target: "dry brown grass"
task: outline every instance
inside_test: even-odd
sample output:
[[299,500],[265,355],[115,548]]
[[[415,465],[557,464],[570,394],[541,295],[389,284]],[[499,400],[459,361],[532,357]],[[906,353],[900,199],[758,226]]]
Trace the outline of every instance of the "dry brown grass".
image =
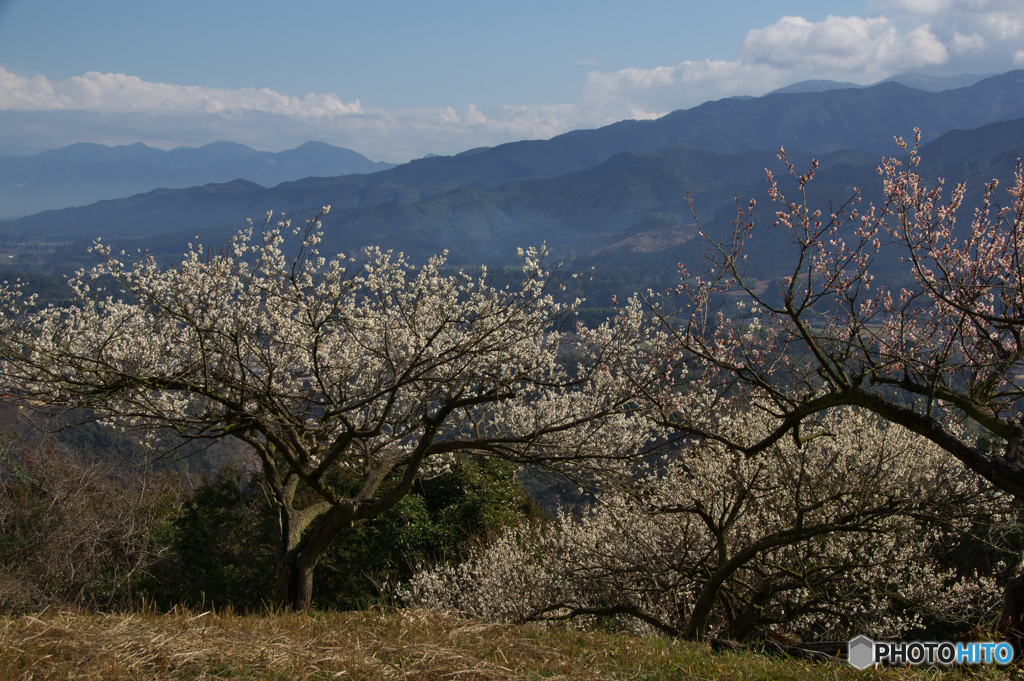
[[[333,679],[647,679],[780,679],[931,678],[931,672],[911,673],[906,670],[858,673],[845,665],[824,665],[745,654],[713,654],[705,646],[622,635],[580,632],[572,629],[489,624],[461,618],[453,614],[416,610],[346,612],[342,613],[237,615],[229,611],[111,614],[47,613],[0,619],[0,679]],[[996,678],[996,670],[981,670],[977,678]]]

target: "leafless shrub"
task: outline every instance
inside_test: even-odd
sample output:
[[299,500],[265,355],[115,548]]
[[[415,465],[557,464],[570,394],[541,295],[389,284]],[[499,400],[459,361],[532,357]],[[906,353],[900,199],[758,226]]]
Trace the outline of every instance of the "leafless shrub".
[[160,535],[181,495],[172,477],[117,470],[113,465],[90,460],[84,455],[40,436],[26,441],[8,434],[0,451],[0,611],[35,609],[52,603],[75,604],[87,607],[112,607],[125,604],[133,598],[133,584],[160,551]]

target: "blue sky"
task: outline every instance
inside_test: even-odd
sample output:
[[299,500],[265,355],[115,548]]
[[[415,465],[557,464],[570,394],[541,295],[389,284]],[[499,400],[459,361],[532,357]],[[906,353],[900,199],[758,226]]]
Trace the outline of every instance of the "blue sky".
[[594,127],[625,118],[648,118],[731,95],[757,95],[799,80],[819,77],[867,84],[907,70],[940,75],[1002,72],[1024,66],[1024,0],[872,0],[868,2],[715,2],[522,0],[518,2],[294,0],[290,2],[214,0],[161,3],[117,0],[0,0],[0,155],[28,154],[78,141],[118,144],[140,141],[165,148],[226,139],[276,151],[313,138],[354,149],[376,160],[403,161],[429,153],[447,153],[524,138],[545,138],[576,128]]

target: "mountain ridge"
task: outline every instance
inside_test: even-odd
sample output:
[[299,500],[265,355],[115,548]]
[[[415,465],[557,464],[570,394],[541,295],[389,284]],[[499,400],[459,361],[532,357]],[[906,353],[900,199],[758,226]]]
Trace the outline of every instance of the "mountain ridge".
[[[459,186],[489,190],[511,180],[533,177],[555,177],[594,166],[623,151],[655,152],[682,146],[729,154],[752,149],[777,149],[780,145],[816,154],[852,148],[881,154],[891,152],[893,134],[911,135],[913,126],[922,128],[927,142],[954,128],[975,128],[995,121],[1024,117],[1024,69],[983,79],[968,87],[929,93],[890,81],[861,89],[791,94],[771,94],[755,99],[724,99],[677,111],[651,121],[625,120],[598,129],[571,131],[547,140],[528,140],[469,150],[453,156],[420,158],[373,174],[323,175],[304,167],[302,179],[287,180],[291,188],[304,192],[315,186],[335,188],[340,199],[334,203],[344,207],[379,204],[387,201],[414,202]],[[260,176],[247,176],[250,181],[260,183]],[[228,181],[240,175],[210,181]]]
[[[772,151],[757,150],[725,155],[679,146],[664,152],[623,152],[597,166],[555,178],[529,178],[511,181],[491,191],[462,186],[408,204],[395,201],[332,211],[324,220],[323,252],[354,254],[371,245],[401,250],[417,260],[449,248],[453,264],[508,263],[517,246],[546,242],[557,258],[608,268],[630,263],[643,269],[671,268],[692,256],[695,221],[687,200],[692,197],[706,231],[726,237],[735,212],[735,198],[765,197],[765,167],[772,168],[784,192],[796,186]],[[145,201],[151,212],[120,221],[123,236],[112,241],[174,259],[196,235],[206,245],[218,245],[244,225],[244,216],[261,220],[268,205],[280,210],[280,202],[263,203],[278,188],[268,189],[240,180],[230,184],[193,188],[187,202],[225,219],[216,227],[181,219],[181,192],[159,191]],[[1017,155],[1024,154],[1024,122],[1024,118],[971,130],[952,131],[923,147],[921,170],[932,184],[942,174],[950,183],[969,179],[972,196],[993,176],[1009,179]],[[811,188],[812,201],[849,196],[855,186],[862,187],[864,200],[878,202],[877,155],[851,149],[820,156],[818,176]],[[144,229],[159,217],[160,210],[180,215],[176,231],[148,236]],[[315,193],[306,197],[307,203],[284,211],[297,219],[308,217],[322,204]],[[788,159],[801,171],[810,166],[812,155],[793,150]],[[73,261],[84,248],[70,246],[56,262]],[[760,277],[768,271],[760,256],[750,263]],[[769,202],[758,203],[759,219],[768,221]],[[761,254],[770,262],[776,249],[763,243]]]
[[[190,241],[218,247],[251,218],[259,224],[268,209],[302,220],[329,203],[333,210],[324,220],[323,252],[357,254],[370,244],[404,251],[417,261],[448,248],[452,264],[508,265],[517,246],[546,242],[556,258],[582,265],[624,271],[637,282],[675,272],[677,262],[692,262],[697,244],[687,196],[694,199],[705,230],[725,239],[736,211],[735,200],[765,196],[764,168],[771,167],[787,192],[793,183],[776,157],[777,144],[761,146],[758,135],[787,132],[797,142],[785,144],[796,167],[806,170],[813,156],[820,159],[819,179],[811,187],[813,200],[842,199],[861,186],[865,201],[879,202],[876,168],[881,156],[901,154],[891,138],[899,124],[924,120],[948,126],[996,118],[982,126],[933,134],[922,150],[922,170],[932,183],[941,172],[950,183],[970,179],[973,202],[982,182],[996,176],[1006,180],[1018,155],[1024,155],[1024,70],[988,79],[967,88],[932,94],[890,82],[867,89],[771,96],[755,100],[722,100],[653,121],[624,121],[597,130],[570,132],[553,140],[517,142],[446,157],[423,158],[374,174],[337,177],[309,177],[268,187],[244,180],[179,189],[165,189],[79,208],[58,210],[0,224],[2,239],[80,243],[60,248],[49,267],[62,273],[88,264],[83,243],[99,236],[124,248],[147,250],[165,261],[177,259]],[[751,264],[755,277],[769,277],[785,253],[769,240],[761,243]],[[732,137],[736,151],[715,149],[715,138]],[[682,145],[661,149],[681,138],[700,140],[705,148]],[[770,222],[770,203],[758,203],[758,220]],[[824,151],[799,147],[805,140],[825,140]],[[826,140],[827,123],[840,120],[839,133]],[[835,148],[844,137],[863,147]],[[885,136],[885,145],[872,150],[873,139]],[[972,100],[986,103],[981,109],[970,107]],[[998,119],[1018,112],[1014,121]]]
[[855,90],[770,95],[753,100],[721,100],[674,112],[654,121],[622,121],[599,129],[568,132],[547,140],[521,141],[452,156],[419,159],[376,173],[329,177],[308,177],[250,191],[206,189],[133,196],[94,206],[55,210],[0,224],[4,233],[49,234],[52,238],[75,239],[93,235],[150,236],[182,228],[213,227],[263,215],[267,208],[288,212],[328,203],[340,211],[388,203],[413,204],[461,187],[490,192],[509,182],[534,178],[555,178],[597,166],[619,153],[655,153],[682,146],[722,154],[775,150],[781,145],[808,154],[826,154],[848,149],[877,154],[894,153],[893,134],[911,135],[914,125],[923,128],[926,143],[955,128],[975,128],[1009,118],[1024,118],[1024,69],[981,80],[969,87],[930,93],[892,82]]
[[20,212],[33,214],[45,210],[69,207],[146,192],[156,188],[185,188],[217,182],[227,182],[240,178],[272,186],[284,181],[319,174],[338,176],[355,173],[370,173],[391,168],[395,165],[372,161],[354,151],[320,142],[308,142],[296,148],[279,152],[261,152],[241,144],[221,141],[198,147],[179,147],[166,151],[138,143],[108,147],[100,144],[78,143],[26,157],[9,157],[0,159],[0,214],[12,216]]
[[996,74],[978,74],[962,73],[954,76],[944,77],[930,76],[914,72],[908,72],[894,75],[870,85],[863,85],[851,82],[842,82],[823,79],[816,79],[801,81],[773,90],[763,96],[774,94],[818,92],[839,89],[860,89],[887,82],[897,82],[916,89],[935,92],[952,89],[967,87]]

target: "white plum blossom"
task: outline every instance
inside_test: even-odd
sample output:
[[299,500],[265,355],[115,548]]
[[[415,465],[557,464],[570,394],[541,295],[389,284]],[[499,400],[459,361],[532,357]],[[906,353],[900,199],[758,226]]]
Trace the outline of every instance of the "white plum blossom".
[[[25,404],[47,410],[85,408],[110,425],[185,438],[235,437],[254,447],[277,512],[278,604],[308,608],[313,564],[341,529],[394,505],[420,476],[443,473],[457,453],[469,451],[563,469],[572,475],[634,457],[649,439],[646,417],[638,413],[637,389],[656,378],[646,331],[636,307],[598,329],[580,334],[577,350],[581,363],[568,372],[557,360],[559,344],[549,337],[572,308],[553,301],[554,278],[545,270],[543,247],[521,250],[522,282],[502,289],[492,287],[486,268],[476,275],[446,268],[443,255],[415,267],[401,255],[370,248],[363,257],[323,257],[318,251],[322,213],[305,223],[291,256],[285,250],[290,221],[281,216],[276,228],[248,228],[215,255],[194,244],[179,265],[165,269],[150,256],[131,262],[98,241],[94,247],[105,262],[70,281],[76,304],[66,308],[36,309],[15,284],[0,289],[0,369],[7,389]],[[319,500],[304,506],[295,501],[300,484]],[[94,290],[99,275],[111,276],[115,284],[106,291]]]
[[[962,466],[924,438],[862,412],[843,410],[817,424],[835,435],[817,438],[799,448],[788,438],[751,457],[716,442],[693,442],[630,485],[618,486],[597,495],[597,504],[581,517],[562,512],[549,526],[514,529],[464,562],[421,570],[400,592],[407,603],[461,611],[500,622],[567,618],[584,625],[597,616],[615,616],[621,624],[641,633],[655,631],[690,638],[724,635],[739,639],[772,630],[840,641],[858,633],[895,638],[920,623],[923,615],[971,627],[997,611],[1001,592],[992,576],[961,572],[943,561],[943,551],[953,550],[964,532],[988,524],[992,537],[1011,528],[1011,497],[982,490]],[[722,428],[736,437],[755,440],[772,428],[762,411],[749,411],[723,420]],[[925,521],[941,517],[942,529]]]

